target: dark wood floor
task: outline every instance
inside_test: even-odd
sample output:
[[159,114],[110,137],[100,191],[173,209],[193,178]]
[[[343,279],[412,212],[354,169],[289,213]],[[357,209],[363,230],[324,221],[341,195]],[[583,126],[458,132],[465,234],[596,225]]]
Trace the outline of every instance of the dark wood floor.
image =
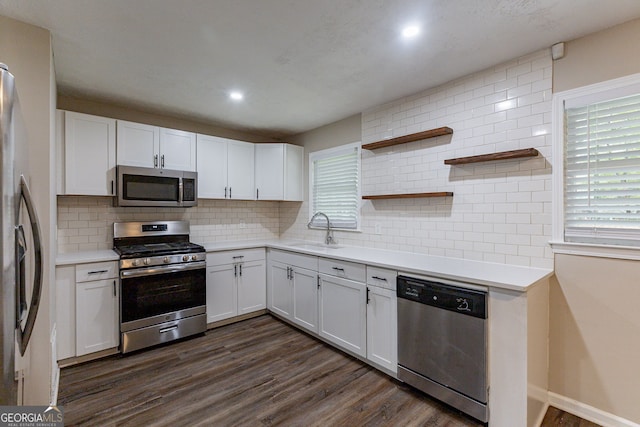
[[549,407],[549,408],[541,424],[541,427],[603,427],[599,425],[560,410],[554,407]]
[[[65,425],[136,426],[217,426],[262,425],[311,426],[315,425],[368,426],[478,426],[483,425],[430,398],[268,315],[209,331],[203,336],[126,356],[117,356],[63,369],[60,384],[59,404],[64,406]],[[568,414],[548,415],[549,421],[545,426],[567,426],[586,427],[591,425],[573,423]]]

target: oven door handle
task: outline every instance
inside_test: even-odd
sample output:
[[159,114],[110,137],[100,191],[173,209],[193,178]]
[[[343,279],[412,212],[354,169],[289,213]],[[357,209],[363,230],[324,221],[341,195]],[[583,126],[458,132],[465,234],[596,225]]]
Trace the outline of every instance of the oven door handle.
[[153,275],[181,272],[206,268],[206,261],[199,261],[186,264],[181,264],[169,266],[160,266],[149,268],[126,270],[120,272],[120,278],[129,278]]

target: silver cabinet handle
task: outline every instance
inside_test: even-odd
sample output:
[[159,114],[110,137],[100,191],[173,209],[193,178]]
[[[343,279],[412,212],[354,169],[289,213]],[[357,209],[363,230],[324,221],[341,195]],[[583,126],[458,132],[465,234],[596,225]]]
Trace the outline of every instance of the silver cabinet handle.
[[238,275],[238,266],[236,263],[234,266],[234,277],[237,277]]
[[227,188],[226,185],[224,190],[225,192],[224,198],[226,199],[227,197]]
[[165,158],[164,153],[161,157],[161,168],[164,168],[165,164]]
[[106,273],[110,270],[106,270],[106,269],[104,270],[98,270],[94,271],[90,271],[86,274],[90,275]]
[[158,154],[154,155],[154,167],[158,167],[158,155],[156,155]]
[[332,266],[333,270],[340,271],[344,272],[345,271],[344,268],[337,267],[333,267]]
[[111,180],[111,193],[109,194],[114,195],[114,180]]
[[229,197],[231,200],[232,196],[232,187],[229,187]]
[[234,256],[231,258],[236,259],[242,259],[245,257],[243,256]]
[[242,264],[239,264],[239,276],[242,277]]
[[372,279],[374,279],[384,281],[385,281],[386,283],[387,279],[383,277],[373,276],[372,275]]
[[116,297],[116,282],[114,279],[113,284],[113,296]]
[[259,189],[256,189],[256,200],[260,199],[259,198]]
[[369,292],[370,294],[370,290],[367,286],[366,291],[366,304],[369,304],[370,303],[370,299]]

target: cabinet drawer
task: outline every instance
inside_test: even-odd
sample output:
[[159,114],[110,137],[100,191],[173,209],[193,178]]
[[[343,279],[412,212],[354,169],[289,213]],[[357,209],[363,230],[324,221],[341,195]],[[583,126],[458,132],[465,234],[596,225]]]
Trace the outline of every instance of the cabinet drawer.
[[117,262],[109,261],[111,262],[104,262],[81,264],[76,265],[76,282],[82,282],[114,278],[118,277],[118,267]]
[[230,264],[238,262],[244,262],[264,260],[265,258],[265,248],[255,248],[253,249],[213,252],[207,253],[206,259],[207,265],[219,265]]
[[280,262],[287,265],[292,266],[303,268],[314,271],[318,271],[318,258],[314,256],[306,255],[293,252],[282,251],[276,250],[270,250],[269,255],[269,260]]
[[395,290],[396,286],[397,271],[393,270],[370,266],[366,266],[367,278],[367,284],[370,285]]
[[319,258],[319,272],[322,273],[361,282],[365,282],[366,276],[365,265],[357,263],[339,260],[324,258]]

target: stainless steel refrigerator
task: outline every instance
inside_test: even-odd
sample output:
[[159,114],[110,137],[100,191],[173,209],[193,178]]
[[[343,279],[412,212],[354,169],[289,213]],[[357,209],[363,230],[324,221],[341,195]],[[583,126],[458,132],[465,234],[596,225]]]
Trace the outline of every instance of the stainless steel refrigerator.
[[0,387],[0,405],[15,405],[18,401],[15,367],[17,358],[25,354],[34,327],[40,300],[42,284],[42,257],[39,225],[27,182],[28,176],[28,160],[26,132],[23,125],[13,76],[8,70],[6,65],[0,63],[0,157],[2,169],[0,174],[1,202],[2,206],[0,235],[1,247],[0,258],[2,262],[2,281],[0,290],[0,366],[2,373],[2,383]]

